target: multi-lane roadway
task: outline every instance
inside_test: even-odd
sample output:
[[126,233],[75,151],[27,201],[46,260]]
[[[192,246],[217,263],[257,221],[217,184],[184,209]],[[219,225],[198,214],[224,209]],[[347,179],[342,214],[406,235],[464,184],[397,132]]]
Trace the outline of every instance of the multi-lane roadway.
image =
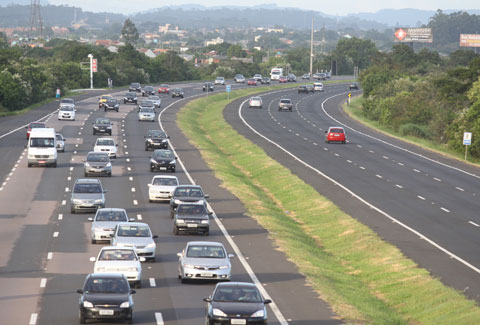
[[[92,148],[96,138],[92,133],[92,122],[98,117],[107,117],[113,121],[113,136],[119,145],[119,153],[113,164],[113,176],[100,178],[106,192],[106,207],[126,209],[130,217],[149,224],[154,234],[158,235],[156,263],[144,263],[142,285],[135,296],[135,324],[203,324],[205,303],[201,300],[212,292],[215,283],[207,282],[182,284],[177,277],[177,253],[191,240],[207,240],[224,242],[228,252],[236,255],[232,263],[232,281],[255,282],[266,297],[274,301],[268,308],[269,324],[301,324],[338,323],[327,304],[320,300],[296,269],[274,246],[266,231],[245,214],[245,210],[241,203],[222,187],[203,161],[199,153],[176,127],[176,113],[189,100],[203,95],[200,83],[180,85],[185,89],[187,99],[174,99],[164,95],[156,123],[138,122],[136,105],[121,105],[119,112],[99,110],[96,96],[85,96],[77,103],[76,121],[57,121],[54,104],[47,107],[40,113],[36,112],[18,118],[0,121],[2,133],[0,140],[2,165],[0,173],[4,180],[0,188],[0,275],[2,324],[78,324],[78,295],[76,289],[81,288],[86,275],[94,270],[89,258],[97,255],[103,244],[91,244],[89,214],[71,214],[69,199],[75,178],[83,177],[83,159]],[[182,183],[198,183],[210,196],[209,202],[214,213],[209,238],[192,235],[173,236],[168,204],[149,203],[147,185],[155,173],[150,172],[148,163],[151,152],[144,151],[144,137],[148,130],[162,128],[166,131],[181,163],[177,165],[177,175]],[[53,127],[67,138],[65,153],[59,153],[58,168],[27,168],[25,142],[24,124],[40,118],[43,113],[48,127]],[[112,94],[117,98],[123,98],[123,91]],[[262,110],[266,117],[268,110]]]

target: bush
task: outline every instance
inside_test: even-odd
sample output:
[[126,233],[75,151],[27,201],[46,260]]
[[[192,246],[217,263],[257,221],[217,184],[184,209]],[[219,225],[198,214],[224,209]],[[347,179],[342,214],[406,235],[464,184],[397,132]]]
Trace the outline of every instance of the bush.
[[426,139],[430,139],[431,137],[427,127],[425,126],[419,125],[412,123],[407,123],[400,126],[399,131],[401,135],[405,136],[409,135],[417,137]]

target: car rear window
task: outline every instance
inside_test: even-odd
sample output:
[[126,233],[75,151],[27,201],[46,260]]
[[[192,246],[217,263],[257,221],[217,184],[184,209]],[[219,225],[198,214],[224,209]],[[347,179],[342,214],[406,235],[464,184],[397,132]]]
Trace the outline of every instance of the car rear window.
[[198,215],[203,215],[207,214],[204,206],[202,205],[189,205],[181,204],[177,209],[177,213],[179,214]]
[[155,151],[153,156],[154,156],[155,159],[173,159],[174,157],[173,152],[169,151]]
[[128,219],[125,212],[123,211],[99,211],[96,216],[95,221],[106,221],[119,222],[123,222],[128,221]]
[[85,285],[84,292],[88,294],[89,293],[98,293],[123,294],[128,293],[129,289],[129,285],[124,279],[120,278],[90,278]]
[[99,118],[100,119],[96,119],[95,123],[98,124],[110,124],[110,120],[109,119]]
[[177,180],[173,178],[155,178],[153,181],[153,185],[171,186],[177,186],[178,184]]
[[115,145],[113,140],[107,139],[98,139],[96,145],[103,146],[113,146]]
[[203,197],[203,192],[198,188],[177,188],[175,192],[175,196],[186,197]]
[[330,133],[344,133],[344,131],[345,130],[336,128],[334,129],[330,129]]
[[145,226],[141,225],[143,226],[123,226],[119,227],[117,234],[118,236],[123,237],[149,237],[151,236],[149,226]]
[[287,99],[283,99],[279,102],[286,104],[290,104],[291,102],[291,100]]

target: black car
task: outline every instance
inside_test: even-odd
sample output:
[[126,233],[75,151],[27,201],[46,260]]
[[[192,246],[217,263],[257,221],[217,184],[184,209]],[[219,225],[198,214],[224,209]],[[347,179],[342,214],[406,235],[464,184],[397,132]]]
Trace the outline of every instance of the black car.
[[168,171],[175,172],[176,168],[176,158],[172,150],[164,149],[158,149],[153,152],[150,161],[150,171],[152,172],[156,170],[166,169]]
[[171,91],[172,97],[172,98],[177,97],[185,98],[184,97],[184,92],[182,88],[175,88]]
[[296,76],[293,74],[288,74],[287,77],[287,82],[296,82]]
[[107,134],[112,135],[112,124],[110,120],[106,118],[97,118],[93,124],[93,135],[98,134],[96,133]]
[[198,185],[178,185],[175,189],[171,198],[170,203],[170,214],[171,218],[173,218],[177,208],[179,204],[184,203],[193,203],[202,204],[206,207],[207,202],[206,200],[209,196],[204,194],[202,187]]
[[265,305],[271,303],[271,299],[264,299],[258,289],[253,283],[237,282],[223,282],[217,284],[211,296],[203,299],[207,303],[206,310],[206,324],[210,325],[219,324],[267,324],[267,313]]
[[131,84],[129,88],[129,92],[140,92],[142,91],[142,87],[141,87],[140,83],[131,83]]
[[158,130],[149,130],[147,135],[145,137],[145,150],[147,151],[151,149],[168,149],[168,138],[169,138],[164,131]]
[[155,95],[156,93],[155,89],[151,86],[146,86],[142,89],[141,93],[142,91],[142,96],[146,96]]
[[351,90],[353,89],[358,90],[359,88],[359,87],[358,83],[352,83],[349,85],[349,89]]
[[307,92],[311,92],[314,93],[314,85],[310,84],[308,84],[306,85],[307,91]]
[[81,294],[79,301],[79,324],[85,324],[88,319],[100,320],[103,319],[121,319],[126,320],[129,324],[133,324],[133,314],[134,304],[132,296],[137,291],[131,290],[127,279],[124,274],[102,273],[92,273],[87,276],[82,289],[78,289],[77,293]]
[[204,204],[194,203],[180,203],[177,208],[175,212],[174,219],[173,232],[176,236],[181,232],[187,232],[185,233],[195,232],[199,232],[206,236],[210,235],[209,234],[209,216],[210,214],[207,210]]
[[263,77],[260,82],[262,83],[260,84],[269,84],[271,83],[271,79],[267,77]]
[[120,105],[117,99],[111,98],[113,99],[109,99],[104,103],[103,108],[104,106],[104,111],[111,110],[115,110],[117,113],[119,110],[119,105]]
[[212,92],[214,91],[214,84],[211,82],[206,82],[203,86],[203,88],[202,88],[205,93],[205,91]]
[[300,85],[298,88],[298,92],[299,94],[302,93],[308,93],[308,90],[306,85]]
[[128,103],[132,103],[137,104],[138,101],[137,94],[133,92],[129,92],[125,94],[124,99],[124,104]]

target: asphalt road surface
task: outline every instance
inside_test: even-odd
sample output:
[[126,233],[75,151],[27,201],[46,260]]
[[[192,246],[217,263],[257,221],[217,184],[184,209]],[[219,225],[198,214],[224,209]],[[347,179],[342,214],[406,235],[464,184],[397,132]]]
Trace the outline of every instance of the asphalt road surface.
[[[375,132],[348,118],[340,107],[345,101],[349,90],[347,85],[326,85],[324,93],[298,94],[296,90],[286,90],[262,94],[264,109],[249,109],[245,99],[240,99],[228,106],[224,113],[226,119],[236,130],[264,148],[266,152],[338,205],[345,211],[371,228],[383,238],[400,248],[402,252],[444,282],[480,302],[480,256],[478,252],[480,248],[479,184],[480,172],[478,168],[442,156]],[[329,126],[345,126],[348,143],[325,143],[325,132]],[[295,104],[293,112],[278,111],[279,98],[291,98]]]
[[[205,303],[201,300],[212,292],[215,283],[205,282],[181,284],[177,277],[177,253],[183,249],[188,241],[197,240],[219,241],[224,243],[228,252],[238,255],[232,260],[232,281],[256,282],[266,296],[275,302],[268,307],[269,324],[336,324],[341,322],[306,283],[305,279],[280,251],[276,250],[266,231],[245,214],[245,209],[239,201],[223,188],[202,160],[198,151],[190,145],[176,125],[176,113],[189,99],[181,100],[162,95],[162,108],[156,110],[161,114],[159,122],[138,122],[136,105],[121,105],[119,112],[98,110],[96,93],[94,97],[84,96],[77,104],[76,121],[57,121],[55,103],[42,108],[41,114],[33,112],[11,119],[0,120],[0,134],[1,157],[0,176],[4,180],[0,188],[0,275],[2,324],[78,324],[78,295],[74,292],[82,286],[86,275],[94,270],[89,258],[97,255],[103,244],[90,244],[90,214],[70,214],[70,192],[76,178],[83,177],[83,158],[93,147],[96,136],[92,135],[92,123],[96,117],[109,117],[114,123],[113,136],[119,145],[118,157],[113,163],[113,176],[100,178],[106,192],[106,207],[126,209],[129,216],[148,223],[154,234],[158,235],[156,263],[143,263],[142,287],[135,296],[135,324],[204,324]],[[151,152],[144,151],[144,135],[151,129],[159,129],[161,125],[167,132],[179,158],[183,164],[177,165],[177,175],[182,183],[194,182],[201,185],[210,196],[209,202],[215,213],[209,237],[197,235],[173,236],[168,204],[148,202],[148,184],[155,173],[150,172],[148,163]],[[67,138],[65,153],[59,153],[58,168],[27,168],[24,124],[41,118]],[[199,83],[183,84],[187,97],[204,96]],[[114,93],[115,98],[121,98],[125,91]]]

